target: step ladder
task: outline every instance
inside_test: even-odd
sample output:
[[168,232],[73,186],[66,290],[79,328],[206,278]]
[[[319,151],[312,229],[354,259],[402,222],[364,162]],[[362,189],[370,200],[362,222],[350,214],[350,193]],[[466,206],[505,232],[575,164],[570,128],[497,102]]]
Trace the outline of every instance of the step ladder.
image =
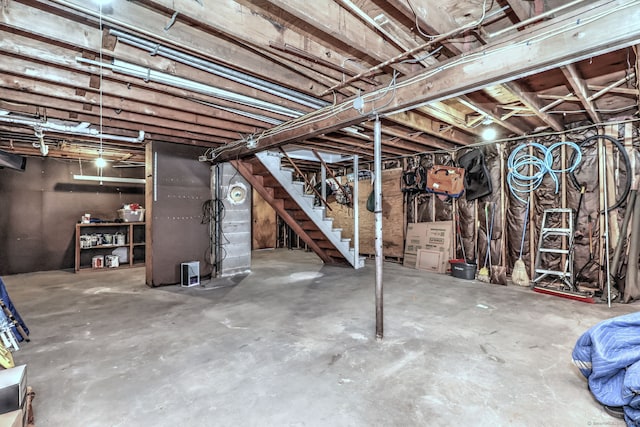
[[[571,291],[575,290],[574,282],[573,259],[574,254],[573,250],[574,228],[573,213],[572,209],[557,208],[555,209],[546,209],[543,214],[541,227],[535,262],[533,284],[537,283],[546,278],[555,276],[555,280],[561,280],[564,285]],[[557,254],[564,258],[564,269],[562,270],[552,270],[543,266],[544,261],[543,254]],[[562,226],[554,227],[547,226],[552,219]],[[557,247],[559,242],[560,248],[548,246],[553,242]],[[561,258],[560,265],[563,260]]]

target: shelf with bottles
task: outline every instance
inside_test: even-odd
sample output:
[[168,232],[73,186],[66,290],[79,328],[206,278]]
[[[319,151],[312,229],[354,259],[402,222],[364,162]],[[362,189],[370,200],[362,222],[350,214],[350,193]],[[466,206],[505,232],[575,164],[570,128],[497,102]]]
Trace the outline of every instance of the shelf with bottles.
[[[144,264],[145,234],[145,222],[111,222],[107,223],[76,223],[75,272],[88,269],[95,270],[107,270],[114,267],[120,268],[138,266]],[[122,247],[124,252],[117,249]]]

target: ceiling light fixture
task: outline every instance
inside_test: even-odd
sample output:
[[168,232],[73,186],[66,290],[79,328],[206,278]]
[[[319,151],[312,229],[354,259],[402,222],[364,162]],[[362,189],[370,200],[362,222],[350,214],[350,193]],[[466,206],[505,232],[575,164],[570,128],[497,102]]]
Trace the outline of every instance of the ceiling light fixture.
[[100,169],[101,169],[107,166],[107,162],[102,156],[102,152],[101,150],[100,155],[95,161],[95,165]]
[[482,132],[482,138],[486,141],[491,141],[496,139],[497,135],[497,131],[492,127],[486,127]]

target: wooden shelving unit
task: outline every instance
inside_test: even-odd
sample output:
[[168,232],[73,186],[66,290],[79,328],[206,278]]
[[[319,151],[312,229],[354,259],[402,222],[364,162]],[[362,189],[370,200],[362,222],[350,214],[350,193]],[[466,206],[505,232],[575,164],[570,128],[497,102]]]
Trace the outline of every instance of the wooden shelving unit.
[[[80,223],[76,224],[75,239],[75,272],[86,270],[100,271],[101,270],[110,270],[113,268],[106,268],[96,269],[92,268],[92,257],[98,255],[110,255],[115,248],[122,247],[128,248],[128,261],[125,263],[120,262],[119,268],[126,268],[144,265],[145,237],[145,222],[127,222],[125,223],[92,223],[86,224]],[[104,244],[83,248],[80,243],[82,235],[103,234],[115,234],[120,233],[125,235],[125,245],[111,244]]]

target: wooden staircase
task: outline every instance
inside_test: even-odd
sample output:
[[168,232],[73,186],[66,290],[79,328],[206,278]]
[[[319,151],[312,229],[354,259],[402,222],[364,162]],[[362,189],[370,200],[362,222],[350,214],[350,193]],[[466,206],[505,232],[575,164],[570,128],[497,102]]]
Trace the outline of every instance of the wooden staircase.
[[270,152],[262,152],[256,154],[255,158],[248,161],[232,160],[232,164],[247,181],[274,209],[278,214],[307,245],[313,251],[327,264],[347,263],[357,269],[364,266],[364,258],[355,253],[350,243],[351,239],[344,239],[341,235],[341,229],[333,229],[333,219],[325,216],[325,206],[314,206],[315,196],[304,193],[304,182],[293,181],[293,169],[281,168],[281,157],[278,153]]

